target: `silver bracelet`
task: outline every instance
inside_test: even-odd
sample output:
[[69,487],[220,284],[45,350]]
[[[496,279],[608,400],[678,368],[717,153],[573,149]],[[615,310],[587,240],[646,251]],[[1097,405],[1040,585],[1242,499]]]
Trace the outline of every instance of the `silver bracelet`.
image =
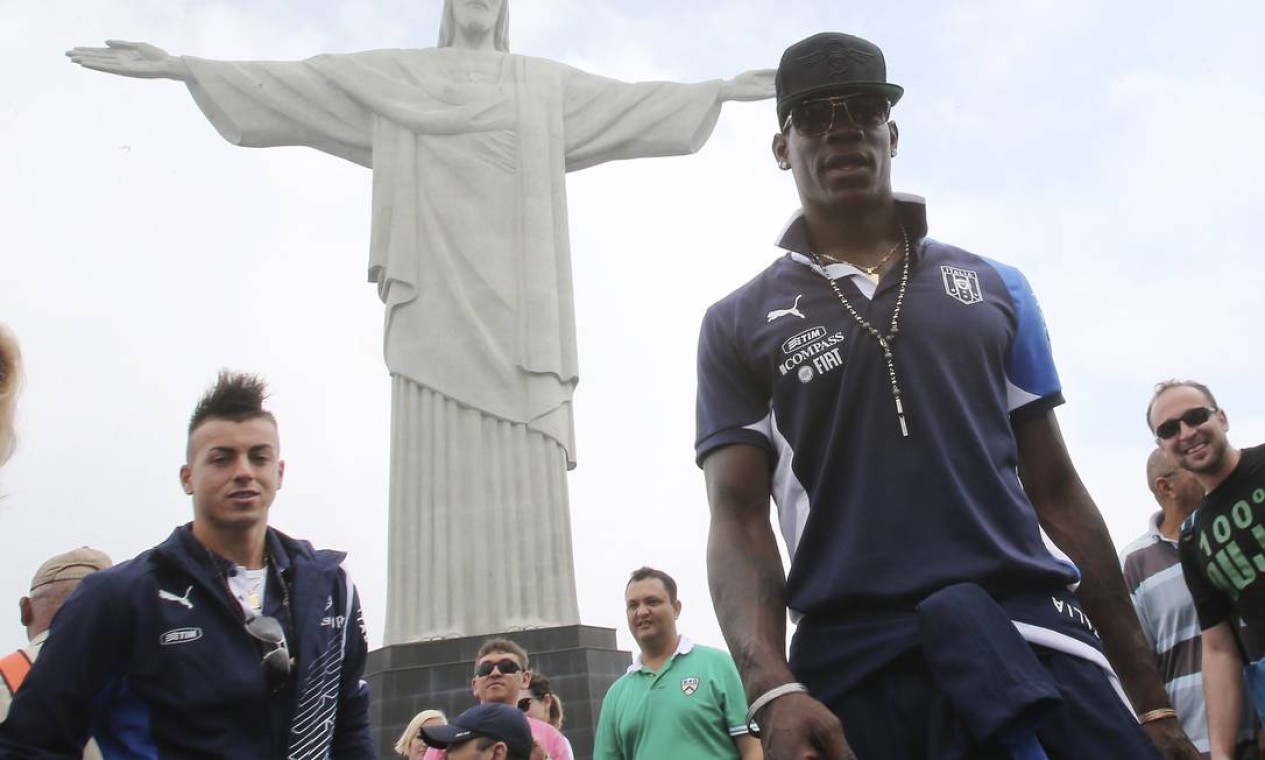
[[749,727],[753,723],[757,713],[775,699],[793,693],[809,693],[808,688],[803,684],[796,681],[771,688],[752,702],[747,714],[747,723]]

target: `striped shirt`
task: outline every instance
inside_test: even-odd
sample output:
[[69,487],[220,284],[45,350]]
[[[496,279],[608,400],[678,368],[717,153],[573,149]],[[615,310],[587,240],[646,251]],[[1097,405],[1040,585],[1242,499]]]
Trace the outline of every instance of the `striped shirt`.
[[[1166,690],[1188,736],[1204,757],[1208,757],[1209,745],[1201,668],[1201,630],[1193,600],[1184,580],[1177,541],[1164,537],[1158,529],[1164,515],[1161,511],[1151,517],[1148,532],[1125,547],[1120,556],[1124,578],[1143,631],[1156,654],[1158,668]],[[1251,717],[1246,717],[1244,738],[1251,738]]]

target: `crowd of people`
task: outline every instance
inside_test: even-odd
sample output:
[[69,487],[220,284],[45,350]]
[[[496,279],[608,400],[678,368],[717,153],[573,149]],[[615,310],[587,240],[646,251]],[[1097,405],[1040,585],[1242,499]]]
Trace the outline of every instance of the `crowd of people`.
[[[1148,532],[1117,556],[1101,516],[1071,462],[1053,411],[1064,401],[1040,308],[1021,271],[929,237],[924,200],[892,192],[889,172],[901,136],[890,112],[903,96],[876,44],[850,35],[823,32],[788,47],[777,69],[774,159],[794,177],[801,207],[778,239],[786,254],[706,312],[699,342],[696,452],[711,509],[708,576],[728,651],[695,644],[676,629],[682,605],[673,577],[652,567],[634,570],[625,588],[626,620],[638,649],[630,668],[604,696],[593,753],[600,760],[851,758],[1246,758],[1257,754],[1257,715],[1265,705],[1265,671],[1253,637],[1265,628],[1265,447],[1237,449],[1228,442],[1229,418],[1206,386],[1194,381],[1160,382],[1145,411],[1156,446],[1144,469],[1159,509]],[[262,405],[267,391],[258,377],[224,372],[193,410],[180,480],[193,503],[193,519],[157,546],[118,566],[88,547],[54,558],[37,572],[21,613],[37,651],[1,669],[14,698],[0,730],[1,757],[77,757],[91,738],[104,756],[372,758],[364,668],[367,646],[358,595],[342,567],[343,555],[285,535],[268,524],[269,509],[284,478],[277,421]],[[470,682],[476,706],[452,718],[426,710],[414,717],[394,749],[409,758],[571,759],[562,701],[517,643],[499,637],[483,643]],[[11,451],[11,408],[20,371],[12,337],[0,331],[0,459]],[[791,564],[784,570],[772,525],[780,526]],[[799,622],[787,651],[786,612]]]

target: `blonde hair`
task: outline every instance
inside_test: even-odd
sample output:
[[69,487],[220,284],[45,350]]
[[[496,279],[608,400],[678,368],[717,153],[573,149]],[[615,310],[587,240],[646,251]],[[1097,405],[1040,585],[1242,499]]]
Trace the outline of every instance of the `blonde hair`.
[[440,719],[444,724],[448,723],[443,711],[431,709],[417,713],[410,722],[393,748],[397,754],[408,757],[412,739],[418,737],[422,724],[432,719]]
[[0,324],[0,464],[5,463],[13,453],[16,443],[16,437],[14,420],[16,401],[22,381],[22,370],[20,349],[16,337],[4,326]]

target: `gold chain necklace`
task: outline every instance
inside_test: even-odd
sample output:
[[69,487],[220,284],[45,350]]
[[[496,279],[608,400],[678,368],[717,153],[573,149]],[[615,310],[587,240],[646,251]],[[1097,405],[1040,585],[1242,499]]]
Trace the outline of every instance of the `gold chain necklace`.
[[[203,549],[213,570],[228,594],[233,608],[237,610],[245,621],[245,613],[227,577],[216,558],[209,548],[202,544]],[[289,589],[280,571],[266,546],[263,558],[263,568],[276,573],[283,592],[282,605],[288,612],[290,601]],[[247,598],[252,608],[263,606],[257,602],[262,601],[257,598]],[[264,582],[266,583],[269,574],[265,573]],[[261,584],[251,590],[257,590]],[[262,609],[254,611],[258,614]]]
[[[821,276],[826,280],[847,312],[855,319],[862,329],[876,340],[882,351],[887,367],[891,389],[903,438],[909,436],[908,429],[902,402],[902,395],[898,382],[892,350],[892,346],[899,332],[899,320],[908,285],[910,266],[910,250],[908,237],[905,227],[901,224],[901,233],[904,250],[903,268],[895,305],[887,335],[883,335],[868,321],[861,316],[845,297],[836,283],[825,270],[821,262],[821,258],[830,258],[822,254],[810,252]],[[894,246],[875,267],[875,271],[897,250]]]
[[[259,591],[267,579],[267,564],[264,565],[264,574],[260,577],[256,579],[251,587],[245,591],[246,596],[246,600],[251,609],[257,614],[262,613],[262,602]],[[243,566],[242,571],[246,570]]]
[[887,252],[886,254],[881,257],[877,263],[869,267],[841,258],[826,254],[814,254],[829,261],[836,263],[840,263],[849,265],[859,270],[873,282],[877,284],[879,280],[879,271],[882,267],[893,255],[901,245],[902,241],[898,239]]

